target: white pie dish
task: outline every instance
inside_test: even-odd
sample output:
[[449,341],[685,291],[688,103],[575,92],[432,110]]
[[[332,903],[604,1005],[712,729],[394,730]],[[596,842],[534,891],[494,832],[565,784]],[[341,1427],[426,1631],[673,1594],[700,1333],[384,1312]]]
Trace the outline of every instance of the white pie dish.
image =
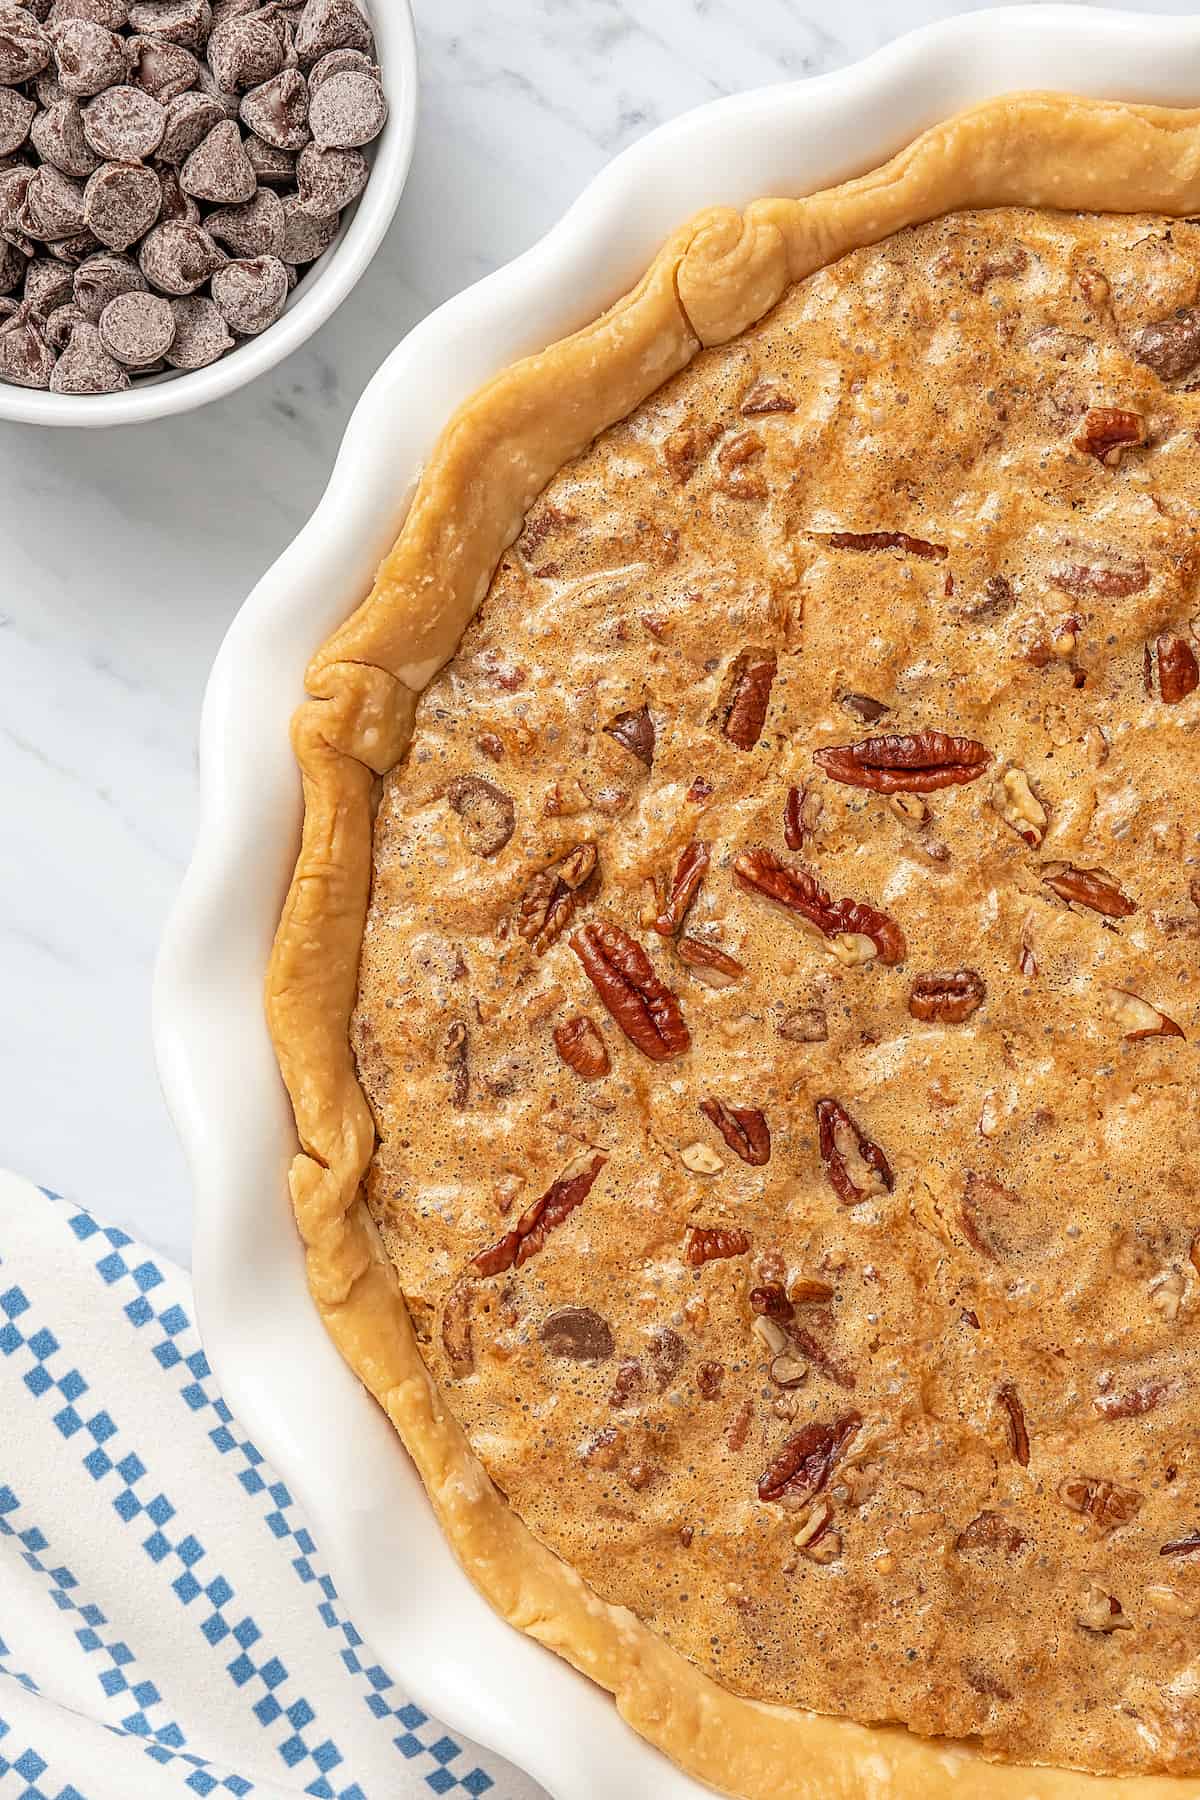
[[337,235],[324,254],[304,271],[280,318],[260,335],[242,340],[233,350],[206,368],[136,380],[126,392],[72,397],[0,382],[0,418],[34,425],[94,428],[136,424],[189,411],[224,397],[273,368],[309,339],[351,292],[372,261],[395,214],[411,165],[418,110],[417,49],[410,0],[366,0],[389,107],[388,122],[368,153],[372,174],[360,199],[345,213]]
[[604,1695],[492,1616],[458,1571],[399,1444],[326,1340],[308,1297],[284,1179],[294,1135],[261,1015],[261,979],[295,849],[300,796],[285,729],[310,652],[363,594],[400,521],[421,461],[453,407],[500,366],[591,317],[635,279],[668,230],[704,205],[813,189],[877,164],[930,123],[988,95],[1033,86],[1180,106],[1200,93],[1200,21],[1021,7],[969,16],[923,31],[838,75],[722,101],[665,127],[612,164],[540,246],[428,318],[390,358],[356,409],[330,488],[310,525],[257,589],[233,626],[213,673],[202,728],[204,815],[200,844],[162,952],[157,995],[158,1046],[164,1081],[191,1159],[197,1186],[196,1286],[210,1353],[231,1405],[301,1498],[360,1628],[395,1675],[444,1720],[524,1765],[561,1800],[630,1800],[701,1792],[627,1731]]

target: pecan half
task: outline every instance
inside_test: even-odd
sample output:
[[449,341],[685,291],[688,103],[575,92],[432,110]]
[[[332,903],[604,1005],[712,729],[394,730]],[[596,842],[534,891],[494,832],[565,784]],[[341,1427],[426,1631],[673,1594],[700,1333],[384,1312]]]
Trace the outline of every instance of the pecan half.
[[841,1103],[831,1097],[817,1100],[815,1107],[820,1154],[830,1183],[842,1204],[851,1205],[894,1188],[894,1177],[886,1156],[879,1146],[867,1137]]
[[1166,1399],[1174,1398],[1178,1390],[1178,1384],[1171,1380],[1161,1378],[1147,1380],[1132,1389],[1117,1393],[1106,1393],[1096,1396],[1093,1401],[1094,1408],[1106,1419],[1122,1419],[1141,1416],[1153,1410]]
[[679,929],[698,891],[709,865],[711,855],[710,846],[702,840],[693,840],[680,852],[667,895],[653,924],[653,929],[663,936],[673,936]]
[[992,759],[982,743],[931,729],[912,734],[887,734],[842,746],[830,746],[814,752],[814,761],[835,781],[888,794],[900,791],[921,793],[977,780]]
[[1028,1541],[1024,1533],[1017,1527],[995,1511],[985,1510],[976,1515],[956,1536],[955,1549],[960,1552],[976,1550],[998,1550],[1008,1555],[1016,1554]]
[[1130,343],[1135,359],[1152,370],[1164,383],[1177,380],[1191,373],[1200,361],[1200,308],[1179,308],[1167,318],[1147,324],[1130,335]]
[[1064,1478],[1057,1490],[1060,1498],[1071,1510],[1091,1518],[1105,1533],[1131,1521],[1142,1505],[1142,1496],[1134,1489],[1122,1486],[1104,1478],[1083,1475]]
[[472,1265],[481,1275],[490,1275],[522,1265],[542,1248],[550,1231],[563,1222],[585,1199],[608,1158],[604,1152],[585,1152],[564,1170],[541,1197],[522,1213],[514,1228],[472,1259]]
[[622,712],[603,728],[606,734],[612,737],[646,766],[652,767],[656,745],[656,726],[647,706],[643,705],[639,710]]
[[815,784],[806,783],[801,786],[789,788],[784,809],[784,836],[788,849],[795,851],[800,850],[809,836],[815,835],[823,808],[823,800]]
[[676,997],[657,976],[643,948],[618,926],[607,920],[588,924],[568,940],[605,1006],[631,1043],[653,1062],[667,1061],[684,1053],[690,1046],[690,1036]]
[[771,1135],[765,1116],[760,1109],[731,1107],[713,1096],[700,1101],[699,1109],[716,1127],[727,1144],[741,1160],[753,1166],[763,1166],[768,1163],[771,1153]]
[[850,1412],[828,1422],[812,1421],[799,1432],[785,1440],[778,1453],[757,1481],[757,1492],[761,1500],[775,1503],[785,1496],[811,1498],[823,1491],[835,1465],[861,1425],[861,1414]]
[[796,402],[767,379],[759,379],[745,394],[740,409],[743,416],[752,416],[793,412],[796,408]]
[[709,1261],[735,1257],[746,1253],[750,1247],[749,1235],[740,1229],[722,1226],[689,1226],[685,1246],[685,1260],[690,1266],[698,1267]]
[[764,724],[777,668],[776,654],[773,649],[751,646],[740,651],[729,667],[714,717],[724,737],[742,751],[748,751],[757,744]]
[[1160,1556],[1174,1557],[1191,1555],[1200,1552],[1200,1531],[1192,1533],[1186,1537],[1168,1542],[1161,1547],[1159,1552]]
[[904,959],[907,947],[903,932],[891,917],[866,903],[844,898],[835,902],[811,872],[799,866],[788,866],[768,850],[759,849],[738,854],[732,868],[736,885],[800,915],[829,939],[843,933],[867,936],[875,945],[881,963],[890,966]]
[[491,782],[475,776],[462,776],[451,781],[446,790],[447,803],[461,818],[464,839],[472,852],[485,859],[495,855],[511,840],[515,827],[515,805],[511,796]]
[[1075,447],[1113,468],[1119,463],[1121,451],[1129,446],[1143,444],[1145,436],[1145,421],[1141,414],[1133,411],[1109,407],[1089,408],[1073,441]]
[[449,1029],[442,1045],[441,1057],[449,1073],[451,1105],[458,1110],[466,1105],[469,1096],[470,1080],[468,1056],[468,1035],[466,1023],[457,1020]]
[[832,549],[871,552],[899,549],[903,552],[923,559],[942,561],[948,556],[948,546],[921,539],[900,531],[880,531],[865,533],[837,531],[826,534],[813,534],[824,537]]
[[992,1261],[1001,1261],[1020,1252],[1025,1243],[1024,1221],[1029,1210],[1021,1196],[989,1175],[968,1171],[961,1208],[960,1217],[964,1234],[975,1250]]
[[[1157,672],[1159,696],[1164,704],[1177,704],[1195,690],[1200,683],[1200,666],[1190,645],[1181,637],[1165,634],[1158,637],[1154,646],[1154,663]],[[1147,670],[1151,669],[1149,648],[1147,650]]]
[[594,1080],[607,1074],[610,1068],[610,1061],[607,1049],[598,1028],[588,1016],[580,1014],[559,1023],[553,1030],[553,1040],[556,1050],[562,1061],[584,1080]]
[[473,1284],[465,1279],[459,1281],[450,1291],[444,1304],[441,1325],[442,1342],[452,1376],[461,1379],[474,1369],[472,1326]]
[[919,976],[913,982],[908,1001],[908,1009],[913,1017],[924,1022],[958,1024],[971,1017],[983,1002],[986,992],[985,984],[977,972],[971,969],[961,969],[956,971],[941,971]]
[[740,961],[704,940],[688,935],[681,935],[676,942],[676,953],[695,978],[714,988],[723,989],[735,984],[745,975],[744,965]]
[[746,430],[726,439],[717,453],[718,474],[714,483],[718,489],[736,498],[751,500],[764,498],[767,490],[763,475],[755,465],[764,452],[763,441],[756,431]]
[[1057,862],[1044,865],[1042,882],[1066,902],[1076,904],[1110,917],[1119,918],[1128,916],[1138,911],[1137,904],[1126,896],[1105,871],[1084,869],[1067,863]]
[[599,885],[599,878],[596,847],[593,843],[583,842],[534,877],[520,903],[517,928],[520,936],[531,944],[536,954],[541,956],[569,925],[579,905],[594,894]]
[[838,696],[840,705],[864,723],[873,724],[890,712],[891,707],[869,695],[847,691]]
[[1030,1445],[1023,1406],[1013,1384],[1005,1381],[997,1390],[996,1399],[1005,1415],[1007,1431],[1013,1456],[1022,1467],[1028,1466],[1030,1454]]

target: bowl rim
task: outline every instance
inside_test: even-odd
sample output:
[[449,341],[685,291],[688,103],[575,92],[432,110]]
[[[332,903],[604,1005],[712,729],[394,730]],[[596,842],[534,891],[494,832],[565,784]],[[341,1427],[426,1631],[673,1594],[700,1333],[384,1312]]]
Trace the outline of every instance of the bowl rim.
[[165,375],[111,395],[60,395],[0,382],[0,421],[64,428],[92,429],[143,423],[194,410],[233,393],[272,369],[304,344],[331,317],[365,273],[390,226],[406,184],[414,149],[419,106],[418,52],[411,0],[366,0],[380,53],[379,64],[389,103],[389,118],[371,153],[371,176],[361,197],[343,215],[337,235],[322,256],[304,273],[277,322],[205,368]]
[[200,721],[201,823],[196,849],[164,936],[155,976],[154,1025],[159,1074],[191,1168],[196,1196],[194,1286],[208,1354],[234,1413],[296,1493],[366,1641],[425,1710],[527,1770],[560,1800],[697,1800],[704,1790],[626,1728],[609,1699],[565,1663],[496,1618],[457,1567],[412,1468],[389,1427],[328,1341],[308,1296],[284,1178],[295,1135],[262,1017],[262,976],[295,852],[300,788],[285,730],[310,652],[365,592],[405,513],[423,458],[454,405],[501,365],[595,315],[638,275],[671,228],[702,204],[758,198],[768,186],[742,191],[750,171],[774,160],[799,170],[793,191],[804,192],[878,163],[927,124],[987,95],[1035,87],[1176,106],[1200,95],[1200,18],[1053,5],[990,8],[921,27],[844,69],[711,102],[660,126],[601,170],[557,224],[530,250],[436,309],[403,339],[368,385],[350,421],[326,492],[307,525],[246,600],[216,657]]

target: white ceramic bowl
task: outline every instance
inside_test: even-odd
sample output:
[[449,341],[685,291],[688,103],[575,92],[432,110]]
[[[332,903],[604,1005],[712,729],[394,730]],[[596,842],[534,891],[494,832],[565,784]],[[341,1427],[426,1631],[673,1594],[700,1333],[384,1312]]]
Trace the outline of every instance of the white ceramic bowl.
[[367,269],[393,218],[408,175],[416,129],[418,98],[417,50],[410,0],[366,0],[389,107],[388,121],[371,150],[372,173],[362,197],[345,214],[337,236],[323,256],[305,270],[279,321],[256,337],[245,339],[218,361],[200,370],[137,380],[126,392],[100,396],[67,396],[0,383],[0,418],[45,426],[100,427],[134,424],[192,410],[231,393],[278,364],[308,339],[331,316]]
[[809,191],[875,165],[937,119],[997,92],[1040,87],[1182,106],[1200,98],[1200,15],[1176,19],[1054,6],[976,12],[910,35],[854,67],[817,79],[758,91],[703,107],[651,134],[607,167],[554,230],[531,251],[430,315],[393,353],[368,387],[351,421],[329,488],[310,523],[245,603],[216,659],[200,731],[203,810],[200,840],[163,947],[156,985],[156,1039],[162,1079],[190,1160],[196,1188],[195,1286],[207,1348],[230,1405],[300,1498],[359,1627],[390,1670],[430,1712],[528,1769],[560,1800],[698,1800],[701,1791],[625,1728],[605,1694],[494,1617],[457,1568],[397,1439],[330,1345],[309,1302],[285,1181],[294,1132],[262,1017],[262,976],[297,843],[301,793],[286,734],[308,654],[360,599],[402,519],[422,460],[452,408],[500,366],[590,319],[634,281],[669,230],[703,205]]

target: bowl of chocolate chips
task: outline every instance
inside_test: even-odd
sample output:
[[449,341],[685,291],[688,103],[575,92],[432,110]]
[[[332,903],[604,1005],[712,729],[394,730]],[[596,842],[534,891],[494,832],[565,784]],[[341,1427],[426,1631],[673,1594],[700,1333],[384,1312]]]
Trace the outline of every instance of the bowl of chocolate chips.
[[365,271],[395,212],[411,160],[417,93],[415,40],[408,0],[0,0],[0,417],[48,425],[108,426],[180,413],[227,394],[283,360],[327,319]]

